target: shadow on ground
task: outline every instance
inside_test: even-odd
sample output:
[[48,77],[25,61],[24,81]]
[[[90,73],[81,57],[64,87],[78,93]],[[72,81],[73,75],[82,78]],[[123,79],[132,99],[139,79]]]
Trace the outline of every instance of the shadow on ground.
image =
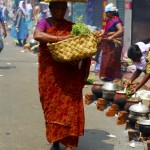
[[109,134],[109,133],[105,131],[93,129],[85,129],[85,133],[84,136],[80,137],[79,142],[78,148],[73,148],[76,150],[112,150],[114,149],[114,145],[112,144],[111,144],[104,142],[110,138],[106,136]]
[[12,69],[16,68],[16,66],[0,66],[0,69]]

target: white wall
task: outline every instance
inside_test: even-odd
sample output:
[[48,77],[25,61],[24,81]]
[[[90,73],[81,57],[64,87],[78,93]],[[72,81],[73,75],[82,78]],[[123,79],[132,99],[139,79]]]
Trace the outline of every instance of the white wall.
[[[131,44],[131,37],[132,23],[132,9],[125,7],[125,11],[124,26],[124,50],[126,53],[128,49]],[[125,0],[125,3],[132,2],[132,0]]]

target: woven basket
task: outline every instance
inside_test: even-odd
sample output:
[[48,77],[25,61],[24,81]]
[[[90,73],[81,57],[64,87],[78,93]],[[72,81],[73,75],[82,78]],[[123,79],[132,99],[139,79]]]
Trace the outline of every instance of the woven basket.
[[39,0],[39,2],[48,2],[46,3],[53,2],[87,2],[87,0]]
[[66,40],[55,43],[50,44],[49,42],[47,45],[49,50],[52,55],[53,59],[60,62],[71,62],[81,60],[85,58],[90,57],[96,54],[97,50],[97,39],[95,35],[91,34],[85,34],[87,35],[82,35],[67,39]]

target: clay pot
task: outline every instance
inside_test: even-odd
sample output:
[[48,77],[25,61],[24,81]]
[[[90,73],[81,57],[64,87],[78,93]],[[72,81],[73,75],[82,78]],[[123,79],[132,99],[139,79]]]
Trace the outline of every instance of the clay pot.
[[93,99],[93,94],[92,94],[88,93],[90,94],[85,94],[85,104],[90,105],[93,101],[92,97]]
[[115,94],[113,102],[118,105],[120,109],[123,109],[127,101],[127,97],[128,98],[125,92],[123,91],[116,91],[116,94]]
[[119,110],[120,110],[118,105],[116,104],[112,104],[111,106],[106,113],[106,116],[111,117],[116,115],[114,114],[117,114]]
[[143,101],[139,99],[138,99],[127,99],[127,101],[124,107],[124,111],[125,110],[129,112],[129,107],[135,104],[139,104],[138,103]]
[[106,99],[100,98],[98,98],[97,103],[97,108],[98,110],[103,111],[105,108],[106,110],[107,104],[107,103]]
[[90,99],[85,99],[85,104],[90,105],[93,101]]
[[101,82],[95,81],[95,83],[94,81],[91,89],[92,93],[97,97],[95,98],[101,98],[102,96],[102,89],[101,89],[103,85],[103,82]]
[[126,111],[120,111],[118,117],[117,121],[117,125],[120,125],[125,124],[128,118],[129,113]]

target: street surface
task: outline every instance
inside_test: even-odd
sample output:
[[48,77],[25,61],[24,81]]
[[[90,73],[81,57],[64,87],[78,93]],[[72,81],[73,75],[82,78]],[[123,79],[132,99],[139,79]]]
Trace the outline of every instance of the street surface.
[[[8,36],[4,41],[5,45],[5,48],[0,55],[0,150],[49,150],[51,145],[47,142],[45,134],[45,127],[43,114],[39,100],[38,86],[37,71],[38,67],[37,58],[37,54],[34,54],[20,47],[16,47],[13,43],[13,39]],[[135,143],[135,149],[129,146],[127,131],[125,129],[125,125],[118,126],[116,123],[117,119],[116,117],[106,117],[105,114],[106,110],[102,112],[97,110],[94,102],[90,105],[85,105],[85,135],[79,139],[79,147],[73,150],[134,150],[144,150],[143,143]],[[91,93],[91,86],[89,85],[83,89],[83,96],[87,93]],[[116,135],[116,138],[106,136],[109,134]],[[61,144],[61,149],[63,150],[64,148]]]

